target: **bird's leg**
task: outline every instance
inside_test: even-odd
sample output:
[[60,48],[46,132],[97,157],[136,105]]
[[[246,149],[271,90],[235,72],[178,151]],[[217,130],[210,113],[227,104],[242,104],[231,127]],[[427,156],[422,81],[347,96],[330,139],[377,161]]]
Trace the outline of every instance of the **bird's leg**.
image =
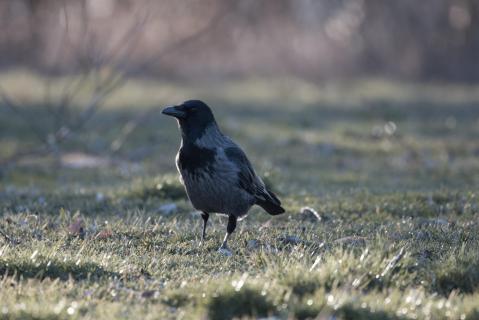
[[222,253],[226,255],[231,255],[231,251],[229,249],[227,245],[227,242],[229,238],[234,231],[236,227],[237,219],[237,217],[233,215],[229,215],[228,223],[227,228],[227,232],[225,236],[224,240],[219,250]]
[[223,242],[220,248],[223,249],[229,249],[227,245],[227,240],[229,239],[230,235],[230,233],[226,233],[225,237],[224,238]]
[[205,212],[202,212],[201,214],[203,221],[202,237],[201,240],[200,244],[201,244],[205,241],[206,231],[207,222],[209,218],[209,214]]

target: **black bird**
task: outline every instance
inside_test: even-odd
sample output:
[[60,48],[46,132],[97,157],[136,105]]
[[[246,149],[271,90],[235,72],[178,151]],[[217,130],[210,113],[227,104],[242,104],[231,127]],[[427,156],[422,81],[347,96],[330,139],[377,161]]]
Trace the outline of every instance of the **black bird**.
[[203,222],[202,241],[205,239],[206,227],[210,212],[228,215],[227,232],[219,252],[230,254],[227,244],[227,240],[235,229],[238,218],[245,217],[254,204],[261,206],[268,214],[277,215],[284,212],[280,201],[274,193],[267,189],[261,178],[257,176],[250,162],[240,147],[228,137],[221,132],[209,107],[203,102],[199,100],[188,100],[179,105],[166,107],[161,113],[177,118],[182,138],[181,145],[176,158],[176,164],[188,196],[193,206],[202,213]]

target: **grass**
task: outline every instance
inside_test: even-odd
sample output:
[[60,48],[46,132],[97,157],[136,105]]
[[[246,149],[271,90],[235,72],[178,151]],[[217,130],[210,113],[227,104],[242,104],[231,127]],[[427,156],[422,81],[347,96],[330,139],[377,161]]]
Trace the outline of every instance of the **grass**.
[[[215,109],[222,128],[245,148],[258,171],[278,193],[288,213],[273,218],[255,207],[246,220],[240,222],[231,242],[233,257],[220,256],[216,251],[225,230],[226,218],[211,216],[206,243],[198,246],[202,220],[189,204],[175,174],[174,157],[180,139],[174,121],[155,112],[130,135],[111,163],[91,167],[53,166],[49,158],[35,159],[1,170],[0,199],[0,293],[0,319],[95,319],[99,318],[186,319],[275,318],[286,319],[479,319],[479,194],[479,115],[477,87],[442,84],[405,84],[375,80],[318,86],[291,79],[270,80],[252,79],[200,85],[134,80],[115,95],[84,131],[65,147],[65,153],[77,152],[102,157],[125,123],[142,111],[192,97],[206,99]],[[0,158],[37,144],[35,137],[18,117],[2,109],[0,116]],[[42,79],[22,71],[0,76],[3,87],[19,95],[29,113],[48,123],[49,116],[41,106],[41,93],[18,89],[32,86]],[[319,222],[301,213],[303,206],[314,208],[322,218]]]

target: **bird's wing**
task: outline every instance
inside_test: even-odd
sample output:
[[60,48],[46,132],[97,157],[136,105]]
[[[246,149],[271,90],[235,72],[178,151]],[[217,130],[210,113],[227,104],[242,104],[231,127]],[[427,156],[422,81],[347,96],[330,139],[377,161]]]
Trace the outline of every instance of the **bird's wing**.
[[259,205],[271,215],[278,215],[286,211],[281,207],[281,203],[274,193],[268,190],[262,180],[256,174],[251,164],[242,150],[238,146],[234,145],[223,149],[227,157],[238,169],[239,186],[254,197],[255,203]]
[[238,174],[240,187],[249,193],[255,196],[265,191],[265,187],[264,184],[261,180],[256,174],[250,162],[242,150],[237,146],[231,146],[224,149],[224,151],[228,159],[238,168],[239,172]]

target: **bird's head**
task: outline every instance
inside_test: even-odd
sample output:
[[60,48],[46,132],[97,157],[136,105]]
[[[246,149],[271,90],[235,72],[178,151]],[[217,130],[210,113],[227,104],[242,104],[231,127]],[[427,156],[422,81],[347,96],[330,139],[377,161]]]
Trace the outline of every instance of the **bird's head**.
[[162,112],[163,114],[177,118],[183,136],[191,139],[195,139],[201,136],[210,125],[217,126],[212,112],[208,105],[199,100],[188,100],[178,105],[166,107]]

